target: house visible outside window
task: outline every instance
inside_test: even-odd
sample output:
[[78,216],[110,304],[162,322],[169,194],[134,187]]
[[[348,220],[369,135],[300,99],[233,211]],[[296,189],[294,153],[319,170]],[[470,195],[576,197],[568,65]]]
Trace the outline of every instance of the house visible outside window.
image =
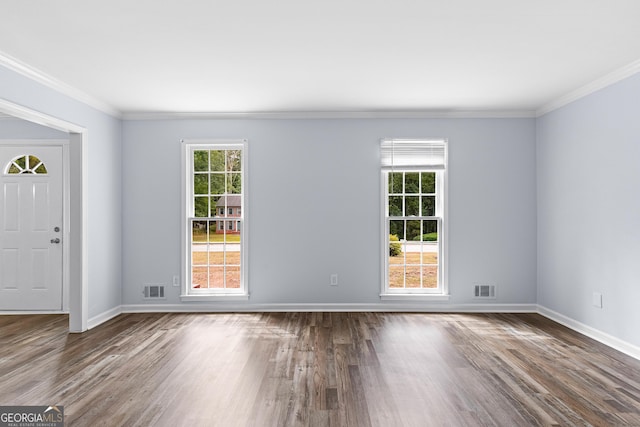
[[183,300],[229,299],[235,297],[244,299],[248,298],[247,281],[247,262],[246,189],[247,145],[246,141],[218,141],[184,140],[183,147],[185,176],[184,185],[184,256]]
[[445,297],[448,293],[445,264],[446,220],[446,158],[447,144],[445,140],[383,140],[381,146],[383,241],[383,274],[382,297],[427,297],[437,299]]

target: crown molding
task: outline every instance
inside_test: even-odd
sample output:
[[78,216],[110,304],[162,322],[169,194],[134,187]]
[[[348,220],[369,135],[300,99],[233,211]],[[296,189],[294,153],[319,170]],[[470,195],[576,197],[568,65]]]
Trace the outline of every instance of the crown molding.
[[593,93],[616,83],[640,72],[640,60],[637,60],[627,65],[601,77],[555,100],[544,105],[537,110],[535,116],[539,117]]
[[4,67],[113,117],[125,120],[173,120],[196,119],[437,119],[460,118],[468,119],[537,118],[640,72],[640,60],[635,61],[560,97],[534,110],[417,110],[401,111],[289,111],[257,112],[166,112],[140,111],[122,112],[108,104],[37,69],[5,53],[0,50],[0,66]]
[[0,66],[8,69],[26,77],[69,97],[109,115],[118,118],[123,118],[120,111],[80,90],[69,85],[27,64],[0,51]]
[[463,111],[451,110],[427,111],[299,111],[263,112],[125,112],[121,115],[123,120],[137,121],[150,120],[219,119],[341,119],[423,119],[458,118],[535,118],[535,111],[521,110],[510,111],[506,110],[467,110]]

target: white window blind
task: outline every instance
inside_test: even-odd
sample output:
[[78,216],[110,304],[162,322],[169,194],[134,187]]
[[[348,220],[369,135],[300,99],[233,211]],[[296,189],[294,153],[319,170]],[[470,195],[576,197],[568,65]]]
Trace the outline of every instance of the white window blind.
[[383,140],[381,143],[381,165],[383,169],[401,169],[405,170],[418,169],[445,169],[446,165],[446,140]]

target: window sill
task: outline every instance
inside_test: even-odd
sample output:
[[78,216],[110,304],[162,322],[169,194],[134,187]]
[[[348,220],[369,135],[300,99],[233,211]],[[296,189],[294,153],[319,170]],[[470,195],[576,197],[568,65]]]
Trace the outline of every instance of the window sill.
[[197,302],[220,301],[244,301],[249,300],[249,294],[233,293],[235,294],[219,294],[197,295],[181,295],[180,298],[182,302]]
[[429,294],[407,293],[403,294],[395,293],[381,293],[380,296],[381,300],[402,301],[448,301],[450,296],[451,295],[437,294]]

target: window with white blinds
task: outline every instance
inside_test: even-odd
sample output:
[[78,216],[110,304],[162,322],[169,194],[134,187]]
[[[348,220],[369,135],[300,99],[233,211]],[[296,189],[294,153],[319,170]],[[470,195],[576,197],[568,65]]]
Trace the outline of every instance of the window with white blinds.
[[444,266],[445,228],[446,221],[445,210],[445,189],[447,158],[447,141],[443,139],[405,140],[388,139],[381,142],[381,151],[383,234],[383,276],[382,297],[415,296],[445,296],[447,291]]

